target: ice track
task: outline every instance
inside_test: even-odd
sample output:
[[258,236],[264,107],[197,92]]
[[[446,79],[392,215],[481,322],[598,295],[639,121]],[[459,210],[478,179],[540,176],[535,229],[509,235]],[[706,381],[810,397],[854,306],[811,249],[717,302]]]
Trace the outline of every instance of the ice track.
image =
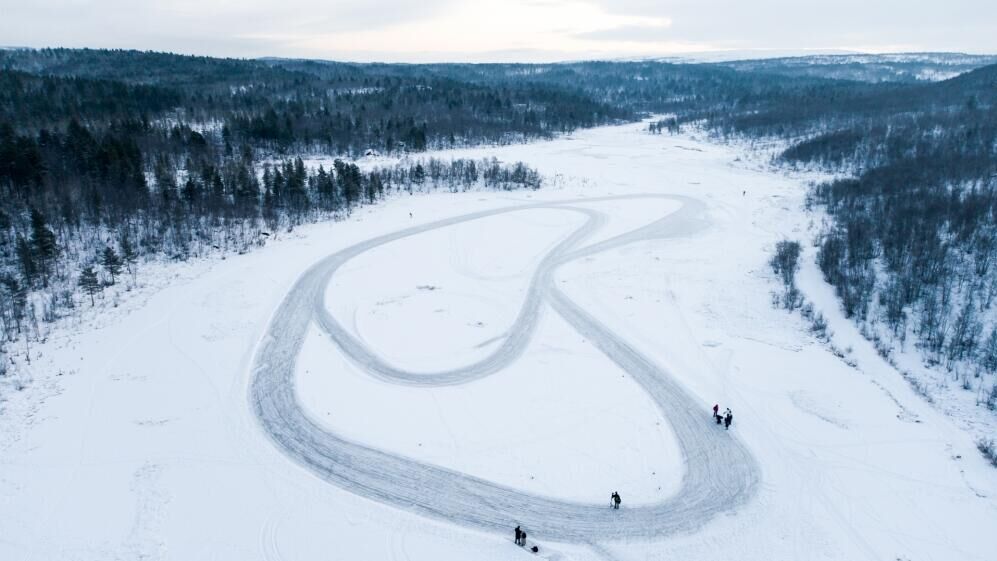
[[[759,484],[759,470],[753,457],[733,433],[717,432],[709,421],[708,405],[692,396],[665,371],[577,305],[551,282],[555,269],[565,262],[639,241],[689,236],[708,226],[701,201],[684,197],[664,195],[632,195],[522,205],[464,215],[410,228],[362,242],[323,259],[303,274],[277,309],[255,355],[250,391],[251,407],[264,430],[287,456],[326,480],[352,493],[411,512],[475,528],[509,533],[519,523],[534,537],[564,542],[598,542],[629,539],[642,539],[692,532],[722,512],[737,508],[750,499]],[[584,504],[535,495],[348,440],[316,424],[303,410],[294,388],[296,360],[311,321],[315,321],[353,362],[371,375],[388,382],[420,386],[460,384],[494,374],[519,358],[533,337],[543,305],[549,305],[578,332],[627,373],[649,394],[673,429],[687,467],[678,493],[661,502],[612,510],[604,504]],[[549,252],[534,271],[523,305],[500,346],[483,360],[456,369],[437,372],[413,372],[387,364],[350,333],[328,311],[324,301],[326,288],[335,270],[354,257],[379,246],[428,231],[499,214],[539,208],[558,209],[586,214],[586,222]],[[636,198],[655,198],[679,201],[680,209],[646,226],[588,246],[581,244],[605,222],[602,213],[575,205]]]

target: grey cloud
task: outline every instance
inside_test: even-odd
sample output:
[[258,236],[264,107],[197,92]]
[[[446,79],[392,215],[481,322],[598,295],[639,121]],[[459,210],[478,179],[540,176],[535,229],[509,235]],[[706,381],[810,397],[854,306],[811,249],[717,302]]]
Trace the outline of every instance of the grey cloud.
[[[814,0],[810,1],[766,0],[743,1],[732,0],[596,0],[607,12],[619,15],[667,17],[673,22],[668,32],[670,40],[689,42],[707,42],[714,45],[743,48],[825,48],[835,46],[907,45],[943,50],[997,51],[997,4],[991,0],[953,0],[945,2],[911,2],[907,0]],[[608,33],[605,38],[615,37],[616,33]]]
[[575,34],[574,37],[581,39],[604,41],[664,42],[670,40],[674,37],[669,28],[658,26],[642,26],[632,25],[630,26],[623,26],[602,30]]
[[[564,53],[521,46],[516,50],[475,53],[452,51],[436,53],[420,52],[417,39],[399,37],[397,41],[387,41],[380,52],[317,52],[302,46],[309,37],[348,31],[381,29],[396,24],[431,19],[458,4],[459,0],[283,0],[276,2],[265,0],[0,0],[0,43],[8,45],[132,48],[239,57],[275,56],[335,58],[355,60],[515,60],[544,60],[587,57],[589,53]],[[913,2],[902,0],[591,0],[613,15],[667,18],[673,23],[667,28],[627,26],[573,36],[593,41],[593,50],[603,41],[609,49],[613,41],[688,43],[716,49],[830,49],[901,45],[913,49],[997,52],[997,3],[992,0],[950,0],[946,2]],[[613,58],[611,52],[592,52],[593,56]],[[549,0],[534,0],[536,5],[551,5]],[[557,21],[551,21],[551,32],[556,34]]]
[[300,0],[228,2],[194,1],[170,2],[163,0],[39,0],[27,2],[0,0],[4,4],[0,21],[0,35],[4,44],[38,47],[50,46],[145,49],[224,56],[316,56],[297,49],[293,44],[295,39],[323,34],[388,27],[392,25],[432,18],[455,4],[459,0],[379,0],[375,2],[360,0]]

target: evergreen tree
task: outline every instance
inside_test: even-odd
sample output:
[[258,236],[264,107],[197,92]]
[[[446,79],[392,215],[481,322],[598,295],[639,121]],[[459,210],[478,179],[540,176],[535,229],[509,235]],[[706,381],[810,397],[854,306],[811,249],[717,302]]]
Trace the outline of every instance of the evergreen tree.
[[193,178],[188,178],[181,190],[181,195],[191,208],[195,207],[199,201],[200,197],[200,188],[194,180]]
[[370,173],[366,189],[368,202],[372,203],[379,197],[383,196],[383,183],[378,173]]
[[417,185],[422,185],[425,180],[426,175],[425,170],[421,163],[417,163],[413,169],[411,175],[411,182]]
[[989,336],[981,349],[981,365],[985,371],[992,373],[997,373],[997,326],[990,330]]
[[93,267],[88,265],[82,270],[77,284],[90,296],[92,305],[93,307],[95,305],[94,294],[99,291],[101,287],[99,279],[97,274]]
[[269,229],[275,232],[279,221],[279,215],[276,206],[275,198],[272,191],[270,189],[266,189],[263,196],[262,218]]
[[111,284],[116,283],[116,277],[121,271],[123,263],[122,259],[114,250],[111,246],[107,246],[104,251],[102,257],[102,265],[111,277]]
[[338,203],[336,191],[336,184],[331,174],[327,173],[323,166],[320,166],[315,177],[315,190],[317,193],[320,207],[325,211],[336,210]]
[[27,285],[33,285],[38,273],[35,254],[29,242],[22,235],[18,234],[16,242],[16,251],[23,279]]
[[32,208],[30,212],[31,229],[32,235],[31,244],[34,251],[34,260],[38,268],[42,272],[43,280],[47,280],[47,274],[54,259],[58,256],[59,250],[55,235],[48,226],[43,215],[37,209]]
[[27,306],[28,284],[19,282],[13,275],[6,274],[0,277],[0,286],[2,286],[5,298],[8,302],[8,307],[11,319],[14,323],[17,333],[21,333],[22,322],[24,318]]
[[359,169],[355,164],[348,164],[338,159],[334,161],[334,167],[340,192],[342,193],[348,207],[359,201],[362,193],[361,176]]
[[0,248],[8,242],[8,233],[12,226],[9,216],[0,209]]
[[138,257],[132,245],[129,237],[127,234],[123,234],[119,241],[119,245],[121,253],[121,260],[127,268],[128,272],[134,274],[133,267],[132,267],[137,261]]

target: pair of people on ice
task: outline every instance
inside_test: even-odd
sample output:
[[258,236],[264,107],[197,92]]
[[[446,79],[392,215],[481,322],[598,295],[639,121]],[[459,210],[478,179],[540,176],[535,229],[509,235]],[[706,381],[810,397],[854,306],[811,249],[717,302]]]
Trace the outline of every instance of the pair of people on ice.
[[611,507],[615,509],[619,509],[620,504],[621,500],[619,493],[614,491],[611,495]]
[[726,429],[728,430],[732,422],[733,416],[731,411],[728,407],[722,417],[719,413],[719,405],[715,404],[713,407],[713,415],[717,425],[723,423]]
[[[515,527],[515,543],[520,546],[526,546],[527,534],[526,532],[522,530],[520,526]],[[531,552],[535,553],[539,553],[539,548],[536,544],[530,548]]]
[[526,545],[526,539],[527,535],[525,531],[523,531],[519,525],[515,529],[515,542],[517,545],[524,546]]

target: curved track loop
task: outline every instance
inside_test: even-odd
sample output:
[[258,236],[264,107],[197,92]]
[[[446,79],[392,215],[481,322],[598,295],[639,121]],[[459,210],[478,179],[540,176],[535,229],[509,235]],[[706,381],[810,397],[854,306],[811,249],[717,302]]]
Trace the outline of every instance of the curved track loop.
[[[522,205],[469,214],[410,228],[366,241],[326,257],[303,274],[276,311],[256,353],[250,390],[251,406],[262,427],[285,454],[324,479],[351,492],[402,509],[475,528],[504,532],[521,523],[533,536],[563,542],[590,542],[655,537],[694,531],[720,513],[744,504],[755,492],[760,474],[753,457],[733,434],[718,433],[706,417],[704,403],[688,394],[669,374],[577,305],[551,282],[555,269],[565,262],[639,241],[689,236],[707,227],[701,202],[685,197],[661,195],[632,195]],[[298,402],[294,387],[295,363],[310,323],[313,319],[354,363],[371,374],[387,382],[423,386],[460,384],[498,372],[520,357],[533,337],[543,303],[548,304],[576,330],[627,373],[647,392],[671,425],[683,455],[686,470],[678,493],[661,502],[613,510],[606,507],[530,494],[469,475],[404,457],[340,437],[309,418]],[[412,372],[387,364],[350,333],[326,310],[325,289],[336,270],[355,256],[385,244],[428,231],[499,214],[539,208],[551,208],[583,213],[587,222],[545,255],[534,273],[519,314],[495,351],[476,363],[442,372]],[[637,198],[674,200],[683,204],[679,210],[645,226],[586,247],[577,247],[601,225],[604,217],[594,210],[570,205]]]

